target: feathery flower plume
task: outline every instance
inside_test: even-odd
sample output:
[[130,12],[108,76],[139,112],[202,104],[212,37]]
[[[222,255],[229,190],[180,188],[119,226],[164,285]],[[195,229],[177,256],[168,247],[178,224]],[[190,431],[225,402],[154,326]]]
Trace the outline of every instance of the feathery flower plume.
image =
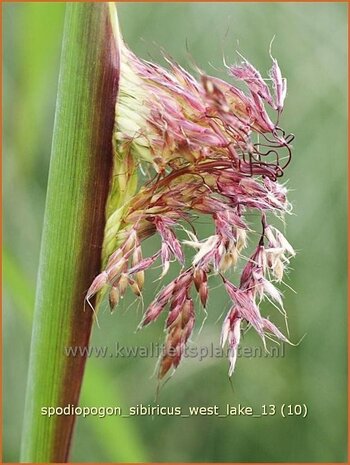
[[[93,281],[85,300],[105,288],[109,289],[111,310],[117,305],[129,286],[138,297],[142,293],[145,271],[160,259],[162,266],[161,278],[166,275],[171,262],[178,261],[182,267],[180,275],[161,290],[147,309],[140,325],[144,326],[154,322],[167,308],[165,353],[160,362],[159,378],[178,366],[195,323],[195,311],[192,292],[197,292],[202,306],[206,307],[209,293],[208,276],[218,273],[233,304],[223,323],[220,344],[228,345],[230,362],[229,375],[234,372],[242,323],[252,326],[265,343],[265,336],[274,336],[284,342],[289,341],[273,323],[261,315],[259,304],[263,298],[270,299],[284,312],[281,292],[273,284],[282,281],[284,271],[295,252],[282,233],[268,223],[268,214],[281,217],[292,209],[286,198],[287,188],[278,182],[291,158],[292,135],[287,135],[278,125],[286,94],[286,82],[274,57],[268,81],[244,58],[241,64],[228,67],[229,76],[247,85],[247,93],[230,83],[199,71],[199,81],[164,53],[168,69],[137,58],[127,47],[122,46],[120,91],[116,108],[116,122],[113,142],[116,154],[114,180],[111,189],[105,238],[106,269]],[[223,274],[237,266],[249,236],[254,237],[246,219],[247,212],[260,214],[262,226],[256,248],[242,269],[239,283],[234,285]],[[188,240],[181,243],[176,234],[176,226],[189,224],[197,214],[204,214],[213,221],[215,233],[204,239],[197,238],[194,227],[187,231]],[[153,234],[161,238],[161,249],[151,257],[143,258],[142,242]],[[149,166],[143,185],[136,190],[135,174],[140,165]],[[185,266],[184,245],[194,248],[192,262]]]

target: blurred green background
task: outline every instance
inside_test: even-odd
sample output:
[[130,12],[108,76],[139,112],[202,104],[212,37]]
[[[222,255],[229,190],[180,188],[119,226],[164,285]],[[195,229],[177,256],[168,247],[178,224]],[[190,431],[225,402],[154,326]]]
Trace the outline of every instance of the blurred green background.
[[[347,217],[346,213],[347,169],[346,145],[347,103],[346,5],[338,3],[156,3],[122,3],[118,7],[122,31],[127,43],[141,57],[159,59],[159,46],[164,46],[183,66],[190,68],[185,42],[198,65],[212,74],[224,77],[223,53],[229,63],[235,61],[237,47],[263,74],[269,67],[268,45],[276,34],[273,50],[288,81],[288,96],[281,126],[296,134],[293,161],[286,174],[295,214],[288,218],[288,238],[297,250],[288,282],[297,292],[284,288],[292,340],[297,341],[306,334],[300,346],[286,348],[284,358],[242,358],[238,360],[232,388],[227,378],[228,365],[226,359],[184,360],[175,376],[161,390],[159,404],[173,406],[243,404],[258,408],[261,404],[306,403],[309,410],[307,418],[293,417],[284,419],[279,416],[258,418],[168,417],[103,418],[91,417],[78,420],[71,461],[220,461],[224,462],[247,461],[346,461],[346,295]],[[31,329],[32,313],[49,163],[64,11],[64,3],[5,3],[3,39],[4,131],[4,314],[4,462],[18,461]],[[97,358],[89,359],[81,401],[82,405],[99,406],[154,404],[156,381],[152,376],[156,358]],[[128,346],[145,345],[163,340],[162,321],[135,334],[141,314],[141,306],[132,305],[129,297],[112,316],[104,307],[99,318],[100,328],[95,328],[92,343],[112,347],[117,342]],[[229,303],[222,289],[215,289],[210,297],[207,321],[201,333],[193,336],[194,343],[203,346],[218,342],[221,324],[218,318]],[[251,330],[245,338],[244,345],[260,345],[258,338]],[[154,291],[151,284],[146,291],[145,302],[149,302]],[[265,311],[281,323],[274,310],[265,305]]]

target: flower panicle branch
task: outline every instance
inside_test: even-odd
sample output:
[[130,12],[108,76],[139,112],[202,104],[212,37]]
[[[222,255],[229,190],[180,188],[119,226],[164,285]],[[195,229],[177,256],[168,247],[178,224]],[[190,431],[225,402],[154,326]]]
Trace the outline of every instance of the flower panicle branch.
[[[267,335],[288,343],[287,337],[269,320],[261,315],[259,304],[265,297],[275,303],[285,316],[281,293],[274,284],[282,281],[284,271],[295,251],[281,232],[268,223],[268,214],[280,217],[291,211],[286,187],[278,182],[291,158],[291,143],[294,137],[280,128],[278,123],[283,110],[287,87],[276,59],[272,58],[273,63],[269,75],[270,88],[257,70],[245,59],[238,65],[228,66],[228,75],[246,85],[247,93],[234,85],[199,71],[199,81],[164,53],[168,69],[137,58],[127,47],[123,45],[120,86],[114,141],[118,156],[122,157],[126,171],[118,174],[122,183],[130,173],[127,164],[149,166],[145,183],[123,203],[122,224],[117,232],[113,228],[113,210],[107,222],[106,236],[112,249],[104,270],[93,282],[86,296],[87,301],[103,288],[108,288],[110,305],[113,310],[129,286],[138,297],[142,293],[145,271],[160,259],[162,267],[161,277],[165,276],[172,261],[178,261],[182,268],[180,275],[161,290],[145,312],[140,326],[145,326],[157,319],[167,308],[165,353],[160,361],[159,379],[178,366],[195,323],[195,313],[192,288],[198,293],[202,306],[206,308],[209,292],[208,277],[212,274],[220,275],[232,305],[224,321],[221,336],[222,345],[228,344],[230,362],[229,375],[234,372],[243,321],[252,326],[264,342]],[[248,240],[253,233],[245,218],[250,211],[261,215],[262,230],[256,248],[244,266],[237,287],[223,275],[238,264]],[[204,239],[198,237],[192,224],[194,216],[199,214],[210,217],[215,227],[215,233]],[[142,242],[154,234],[161,238],[161,247],[153,256],[143,258]],[[189,239],[181,242],[176,235],[176,227],[180,222]],[[184,245],[194,249],[192,261],[186,268]],[[273,110],[276,116],[274,123],[269,115]]]

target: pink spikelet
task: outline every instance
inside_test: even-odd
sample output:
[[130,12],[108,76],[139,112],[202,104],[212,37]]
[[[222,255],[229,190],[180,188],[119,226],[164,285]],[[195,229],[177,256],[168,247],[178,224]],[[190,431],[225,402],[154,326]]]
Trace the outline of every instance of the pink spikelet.
[[[96,277],[86,295],[87,302],[102,289],[108,289],[111,311],[129,288],[137,296],[141,295],[147,270],[159,259],[162,267],[162,280],[175,260],[181,265],[179,276],[163,287],[145,311],[139,327],[144,327],[164,315],[166,338],[158,375],[160,379],[178,367],[195,324],[195,297],[205,309],[210,303],[210,275],[220,276],[232,305],[224,320],[221,335],[221,345],[228,347],[230,377],[235,369],[242,328],[251,325],[261,338],[266,348],[266,336],[289,342],[287,338],[263,313],[261,302],[266,299],[284,314],[283,296],[276,284],[283,282],[284,273],[295,252],[283,234],[269,223],[271,217],[284,218],[291,210],[285,185],[278,182],[291,160],[291,146],[294,136],[285,132],[279,125],[288,87],[276,59],[271,56],[272,66],[267,80],[245,58],[239,65],[228,66],[230,78],[242,82],[248,91],[243,91],[233,84],[201,72],[198,80],[164,54],[169,69],[139,59],[124,45],[122,52],[125,73],[121,82],[122,90],[117,106],[118,110],[116,141],[120,151],[127,149],[127,166],[142,165],[144,184],[123,205],[122,227],[118,230],[118,245],[106,260],[105,269]],[[198,237],[193,220],[202,214],[213,223],[213,233],[208,237]],[[160,249],[150,257],[143,257],[143,241],[155,234],[160,240]],[[254,215],[261,217],[261,228],[254,232],[248,220]],[[253,251],[247,258],[244,253],[248,240],[255,241]],[[129,86],[133,86],[132,100],[125,102]],[[177,233],[180,229],[188,235],[187,240],[180,240]],[[226,275],[233,271],[234,283]],[[193,252],[185,255],[185,248]]]

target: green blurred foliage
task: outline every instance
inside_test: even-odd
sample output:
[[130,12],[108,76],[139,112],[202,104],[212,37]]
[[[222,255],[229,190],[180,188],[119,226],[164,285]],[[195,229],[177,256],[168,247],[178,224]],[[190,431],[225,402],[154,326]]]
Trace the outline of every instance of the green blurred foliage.
[[[227,379],[227,362],[223,359],[185,360],[173,378],[163,387],[157,400],[162,405],[220,405],[240,403],[258,408],[261,404],[302,403],[308,404],[309,414],[305,419],[296,417],[284,419],[279,416],[260,418],[169,417],[99,418],[78,419],[72,454],[72,461],[242,461],[346,461],[346,246],[347,227],[346,204],[347,181],[346,118],[346,5],[338,3],[122,3],[118,6],[122,31],[127,43],[140,56],[158,61],[162,46],[185,67],[191,68],[191,59],[210,74],[225,77],[223,55],[228,63],[237,60],[236,48],[263,72],[269,68],[268,46],[274,35],[273,51],[288,79],[288,95],[282,126],[296,135],[293,160],[286,175],[295,214],[288,218],[288,237],[298,251],[287,282],[296,290],[296,294],[286,287],[284,291],[292,339],[297,342],[306,334],[299,346],[286,348],[285,358],[243,358],[238,361],[232,387]],[[4,7],[4,62],[3,66],[4,104],[4,338],[4,462],[18,461],[31,329],[31,320],[50,152],[64,11],[64,3],[6,3]],[[143,358],[95,358],[89,361],[80,404],[95,406],[154,404],[157,382],[152,376],[156,360]],[[162,320],[140,332],[134,332],[141,317],[141,305],[133,303],[130,295],[112,316],[103,306],[93,336],[92,344],[113,347],[116,342],[129,347],[163,341]],[[217,320],[229,304],[222,289],[215,289],[210,296],[207,320],[201,332],[197,331],[193,339],[197,345],[217,344],[221,323]],[[157,273],[152,271],[144,299],[147,305],[155,291]],[[250,331],[244,339],[244,345],[259,345],[258,338]],[[265,306],[265,311],[279,320],[275,310]],[[204,223],[202,233],[210,227]]]

